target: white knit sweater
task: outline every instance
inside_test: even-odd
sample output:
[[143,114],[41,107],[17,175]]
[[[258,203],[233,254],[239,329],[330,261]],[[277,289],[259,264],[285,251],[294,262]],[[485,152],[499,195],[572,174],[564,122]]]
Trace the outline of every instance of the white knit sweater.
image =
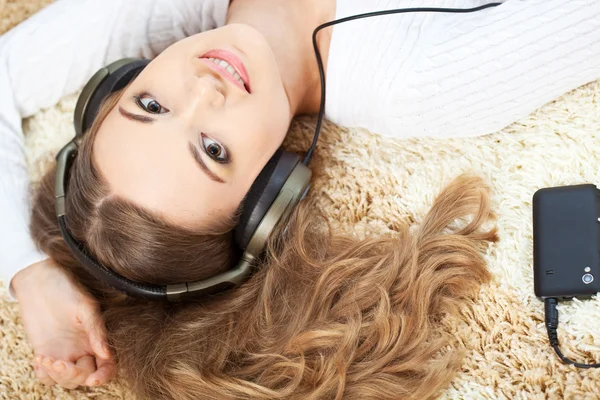
[[[327,118],[341,125],[364,127],[376,133],[396,137],[422,136],[453,137],[485,134],[495,132],[569,90],[600,77],[600,0],[505,0],[501,6],[472,14],[407,14],[373,18],[336,26],[333,32],[327,75]],[[128,56],[152,58],[174,41],[192,34],[223,25],[229,0],[62,0],[56,2],[0,38],[0,276],[7,284],[17,271],[45,257],[35,247],[29,236],[28,182],[25,164],[21,119],[57,103],[61,97],[79,90],[95,71],[111,61]],[[483,0],[337,0],[337,17],[395,7],[447,7],[466,8],[488,3]]]
[[[469,14],[410,14],[385,16],[338,25],[333,33],[328,70],[327,115],[330,120],[343,125],[364,127],[376,133],[396,137],[423,136],[447,137],[472,136],[496,132],[566,92],[600,77],[600,0],[506,0],[501,6]],[[338,17],[381,9],[428,6],[465,8],[488,4],[490,0],[341,0],[337,2]]]

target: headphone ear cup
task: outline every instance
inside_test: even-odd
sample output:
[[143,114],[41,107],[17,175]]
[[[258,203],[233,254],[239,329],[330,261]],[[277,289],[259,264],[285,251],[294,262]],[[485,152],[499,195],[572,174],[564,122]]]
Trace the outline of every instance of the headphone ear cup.
[[74,121],[76,136],[81,136],[89,129],[98,113],[102,103],[110,94],[123,88],[133,80],[150,62],[150,60],[144,59],[122,59],[111,64],[99,70],[87,83],[78,99],[75,111]]
[[254,182],[251,188],[244,199],[242,206],[242,212],[238,223],[235,229],[234,236],[238,247],[243,251],[248,245],[257,228],[283,187],[286,181],[300,160],[297,154],[283,151],[280,147],[268,162]]

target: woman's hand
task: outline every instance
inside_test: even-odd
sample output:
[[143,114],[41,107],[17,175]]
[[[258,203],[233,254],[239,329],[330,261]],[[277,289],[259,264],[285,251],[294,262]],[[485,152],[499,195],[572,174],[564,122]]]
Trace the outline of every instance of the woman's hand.
[[19,272],[12,280],[12,286],[20,307],[21,318],[29,341],[35,354],[34,367],[38,378],[47,385],[57,384],[69,389],[84,385],[92,386],[107,383],[115,372],[115,364],[105,341],[106,329],[100,317],[98,303],[51,260],[47,260],[34,264]]

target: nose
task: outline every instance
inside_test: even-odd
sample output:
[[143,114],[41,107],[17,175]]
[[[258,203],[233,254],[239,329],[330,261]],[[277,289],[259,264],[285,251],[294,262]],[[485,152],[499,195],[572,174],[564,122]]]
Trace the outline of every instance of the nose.
[[201,77],[193,77],[188,84],[188,103],[190,106],[188,109],[190,113],[197,115],[208,109],[212,109],[222,107],[225,101],[225,97],[221,88],[220,87],[220,82],[210,75],[206,75]]

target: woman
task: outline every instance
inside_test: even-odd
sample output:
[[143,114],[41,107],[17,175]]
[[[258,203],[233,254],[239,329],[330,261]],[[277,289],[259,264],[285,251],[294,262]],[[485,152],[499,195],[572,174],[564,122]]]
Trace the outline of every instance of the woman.
[[[226,266],[230,241],[227,228],[222,235],[206,235],[218,223],[227,226],[250,185],[283,139],[292,116],[318,110],[318,77],[309,36],[315,26],[332,18],[392,6],[475,6],[484,2],[399,2],[393,5],[370,3],[368,10],[356,2],[290,2],[282,6],[272,1],[236,1],[229,5],[227,26],[176,43],[160,54],[133,83],[106,105],[88,140],[88,180],[83,167],[74,170],[87,185],[95,170],[111,187],[86,198],[92,209],[112,196],[123,199],[170,224],[169,230],[179,230],[184,238],[191,230],[213,240],[213,265],[189,273],[199,278]],[[424,15],[394,16],[342,25],[319,36],[320,47],[328,66],[328,117],[339,124],[359,126],[398,137],[423,134],[446,136],[492,133],[562,93],[598,77],[598,5],[590,1],[507,2],[498,8],[471,15]],[[0,79],[16,93],[9,105],[27,115],[40,106],[26,103],[34,97],[23,81],[41,66],[15,57],[20,42],[44,47],[63,23],[83,21],[90,15],[110,23],[112,37],[105,39],[103,31],[85,30],[105,41],[110,57],[84,56],[100,62],[96,68],[112,59],[141,52],[150,58],[171,43],[194,31],[183,16],[195,15],[222,24],[228,2],[168,2],[172,8],[161,29],[153,30],[144,8],[107,2],[100,5],[62,1],[36,17],[47,25],[27,38],[36,20],[3,38],[3,56],[9,66]],[[277,286],[264,284],[279,265],[303,265],[316,258],[321,266],[335,266],[336,257],[354,257],[365,262],[359,275],[382,260],[371,258],[371,248],[359,254],[336,252],[338,241],[304,257],[288,259],[305,247],[303,209],[298,210],[290,239],[281,238],[288,248],[271,250],[272,262],[243,287],[255,296],[259,287],[275,291]],[[110,266],[143,281],[172,279],[173,270],[163,271],[164,276],[148,276],[147,260],[139,254],[116,256],[108,248],[115,248],[105,229],[91,240],[88,222],[98,222],[82,211],[80,236],[87,239],[93,253]],[[34,235],[41,249],[86,282],[86,276],[69,258],[51,222],[50,172],[44,181],[35,204]],[[103,302],[104,316],[120,363],[140,361],[122,356],[125,349],[115,322],[132,311],[127,302],[109,295],[88,278],[86,284]],[[230,46],[239,50],[250,79],[237,86],[221,74],[212,74],[210,49]],[[91,380],[93,356],[106,362],[100,330],[89,329],[68,357],[72,361],[82,360],[82,366]],[[10,273],[47,256],[36,254],[23,235],[12,235],[13,242],[3,263]],[[34,308],[31,292],[44,267],[39,265],[14,277],[13,284],[27,325],[27,307]],[[446,213],[456,218],[475,211],[472,202],[463,210],[451,191],[443,195],[430,220],[440,229],[449,222]],[[52,82],[64,88],[44,97],[47,105],[79,86],[90,75],[75,61],[68,79],[52,75]],[[258,389],[242,379],[230,394],[271,397],[290,395],[293,385],[277,393],[264,381]],[[196,149],[210,166],[210,173],[200,172],[190,158],[184,158],[184,138],[199,131],[203,133]],[[44,363],[39,373],[43,379],[61,380],[61,373],[75,375],[76,366]],[[176,381],[170,368],[161,383],[155,374],[140,382],[139,390],[167,390]],[[474,261],[478,240],[493,239],[493,234],[469,237],[489,213],[483,206],[482,219],[460,235],[471,241],[465,251]],[[90,49],[92,41],[82,35],[70,46],[57,47],[54,54],[65,51],[73,59],[75,48]],[[26,207],[19,204],[21,214],[6,215],[11,227],[22,225]],[[154,320],[166,311],[148,307],[137,314]],[[424,230],[414,238],[417,247],[440,230]],[[205,307],[206,314],[236,300],[236,296]],[[449,249],[442,246],[425,252],[427,261]],[[210,382],[203,387],[224,390],[224,382]],[[484,281],[484,274],[472,265],[478,276],[474,283]],[[398,383],[395,389],[412,390],[411,385]],[[19,193],[23,178],[9,192]],[[478,193],[472,181],[466,193]],[[230,355],[215,359],[231,363]],[[75,289],[70,289],[74,296],[85,296]],[[58,60],[55,68],[44,68],[60,73]],[[443,296],[429,300],[446,303]],[[242,357],[253,368],[259,364]],[[396,269],[406,264],[395,259]],[[64,18],[51,24],[51,16]],[[193,6],[201,8],[196,14],[190,13]],[[134,262],[147,266],[135,270]],[[32,317],[29,326],[41,323]],[[12,132],[19,132],[12,118]]]

